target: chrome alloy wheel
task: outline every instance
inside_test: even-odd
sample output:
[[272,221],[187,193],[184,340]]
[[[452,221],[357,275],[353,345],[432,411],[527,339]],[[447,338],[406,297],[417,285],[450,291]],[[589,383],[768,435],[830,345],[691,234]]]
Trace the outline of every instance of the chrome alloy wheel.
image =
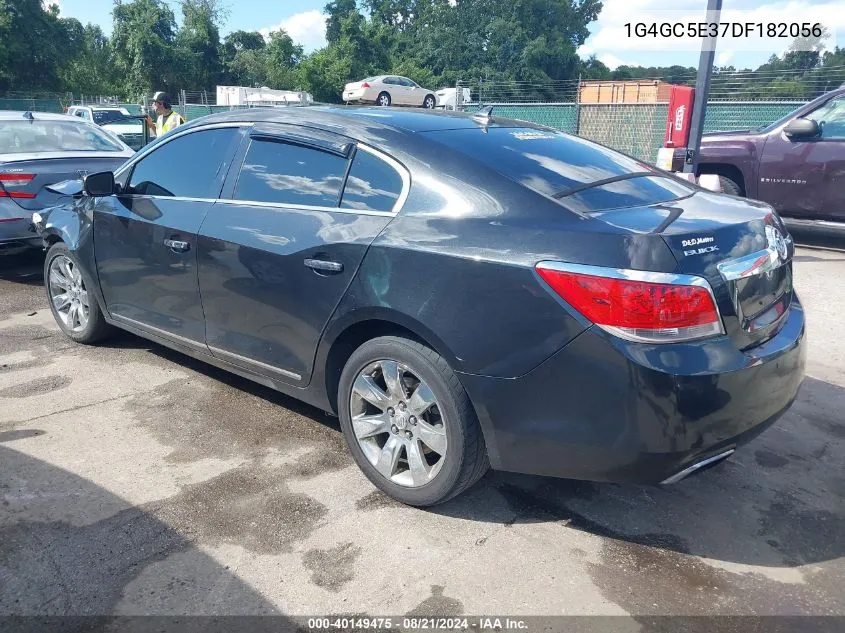
[[369,364],[360,372],[354,381],[350,398],[350,412],[353,431],[360,447],[367,459],[380,474],[393,483],[412,488],[423,486],[436,477],[443,465],[447,449],[445,422],[432,389],[406,365],[392,360],[380,360]]
[[84,329],[88,322],[90,310],[89,297],[79,267],[68,257],[64,255],[59,255],[51,262],[49,270],[49,288],[50,298],[57,314],[67,329],[74,332],[78,332]]

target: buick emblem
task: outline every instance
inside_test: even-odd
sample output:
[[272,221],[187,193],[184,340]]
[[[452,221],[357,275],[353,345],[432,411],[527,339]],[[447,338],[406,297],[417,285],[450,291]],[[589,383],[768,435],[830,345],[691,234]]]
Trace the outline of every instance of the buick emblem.
[[787,261],[788,257],[788,245],[787,240],[780,230],[774,226],[767,225],[765,228],[770,248],[772,248],[776,251],[781,262]]

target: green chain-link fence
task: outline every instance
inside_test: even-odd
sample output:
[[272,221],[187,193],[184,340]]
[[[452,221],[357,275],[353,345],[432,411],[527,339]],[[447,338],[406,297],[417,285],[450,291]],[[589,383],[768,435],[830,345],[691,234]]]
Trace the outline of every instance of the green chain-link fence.
[[[541,124],[590,139],[649,162],[655,162],[658,148],[663,145],[668,113],[668,103],[598,104],[556,103],[529,104],[486,103],[494,106],[494,115]],[[704,125],[704,132],[746,130],[763,127],[781,118],[804,104],[799,101],[767,102],[726,102],[709,102]],[[467,104],[462,109],[467,112],[474,112],[479,108],[479,104]]]

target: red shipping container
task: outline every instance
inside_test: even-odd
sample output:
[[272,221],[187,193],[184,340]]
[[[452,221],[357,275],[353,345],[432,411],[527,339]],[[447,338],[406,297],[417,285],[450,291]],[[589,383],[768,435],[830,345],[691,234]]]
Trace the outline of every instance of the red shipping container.
[[668,113],[668,117],[664,142],[664,147],[686,147],[689,139],[689,131],[694,99],[695,88],[685,86],[677,86],[673,85],[670,94]]

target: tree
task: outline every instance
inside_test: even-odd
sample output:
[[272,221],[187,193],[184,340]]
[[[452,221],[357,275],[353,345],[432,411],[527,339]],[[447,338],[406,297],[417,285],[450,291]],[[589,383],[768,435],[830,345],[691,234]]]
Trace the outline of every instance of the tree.
[[297,68],[303,57],[303,49],[301,45],[297,45],[284,30],[281,29],[270,33],[269,42],[266,47],[266,58],[267,82],[271,87],[279,89],[297,89],[300,84],[300,78]]
[[221,49],[221,55],[226,84],[257,87],[267,84],[267,62],[266,43],[264,38],[260,33],[239,30],[232,33],[227,36]]
[[62,83],[68,91],[90,95],[110,95],[118,92],[108,39],[99,26],[89,24],[82,28],[82,41],[77,54],[69,57],[69,63],[63,74]]
[[353,13],[358,13],[356,0],[332,0],[323,8],[328,17],[326,24],[326,39],[329,45],[339,42],[341,32],[340,21],[345,17]]
[[133,0],[126,3],[116,0],[113,11],[113,31],[112,42],[113,62],[120,77],[122,92],[135,98],[159,89],[171,91],[182,87],[178,57],[175,50],[176,28],[174,14],[162,0]]
[[0,0],[0,71],[0,90],[56,91],[61,89],[61,74],[69,59],[77,54],[81,41],[81,26],[77,20],[68,21],[59,19],[59,8],[55,5],[50,5],[45,9],[40,0]]
[[221,75],[222,69],[220,54],[219,24],[223,15],[218,0],[182,0],[183,23],[176,39],[176,44],[181,58],[183,85],[194,90],[213,90]]

